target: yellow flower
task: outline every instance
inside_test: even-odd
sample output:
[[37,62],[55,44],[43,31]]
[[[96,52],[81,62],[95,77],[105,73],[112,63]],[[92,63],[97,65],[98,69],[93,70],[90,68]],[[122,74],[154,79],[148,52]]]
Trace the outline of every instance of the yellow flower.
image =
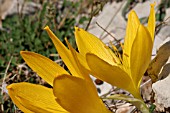
[[53,42],[59,54],[69,70],[71,75],[65,70],[54,62],[47,58],[34,52],[22,51],[21,54],[23,58],[30,67],[41,77],[54,88],[49,88],[39,85],[24,82],[22,83],[15,83],[7,86],[8,92],[13,102],[24,112],[29,113],[38,112],[45,113],[49,112],[66,113],[110,113],[110,111],[106,108],[101,99],[97,96],[97,91],[88,74],[91,73],[98,78],[111,84],[117,86],[126,90],[132,93],[135,98],[141,99],[139,91],[141,79],[150,61],[151,53],[153,44],[155,27],[155,23],[154,4],[151,4],[151,10],[147,28],[141,25],[134,11],[131,11],[128,17],[128,21],[124,47],[122,59],[112,52],[112,50],[108,47],[95,36],[79,28],[75,27],[75,34],[77,45],[78,45],[79,53],[74,50],[70,45],[66,39],[69,49],[64,46],[48,27],[45,28]]
[[115,53],[95,36],[87,32],[82,29],[76,27],[75,29],[75,33],[76,41],[78,48],[79,51],[82,56],[86,57],[87,62],[89,67],[88,67],[83,63],[81,64],[85,67],[96,77],[111,84],[120,88],[122,88],[128,91],[136,98],[141,99],[140,92],[139,92],[141,80],[142,80],[142,77],[146,70],[150,62],[151,56],[154,37],[155,25],[155,17],[154,4],[151,4],[150,17],[149,15],[148,25],[147,27],[143,26],[140,22],[135,12],[131,11],[128,16],[128,20],[125,39],[122,58],[120,58],[120,55],[116,55],[116,50]]
[[8,86],[7,85],[8,92],[12,100],[23,112],[30,113],[36,112],[37,113],[74,113],[112,113],[105,106],[102,101],[99,97],[96,89],[94,85],[89,76],[89,73],[80,64],[79,60],[85,63],[85,59],[78,54],[70,45],[66,39],[69,49],[64,46],[48,27],[45,28],[51,38],[64,62],[67,66],[72,75],[72,76],[65,70],[57,64],[49,59],[39,54],[33,52],[23,51],[20,53],[25,61],[32,69],[34,71],[54,88],[48,88],[44,86],[23,82],[24,83],[14,83]]

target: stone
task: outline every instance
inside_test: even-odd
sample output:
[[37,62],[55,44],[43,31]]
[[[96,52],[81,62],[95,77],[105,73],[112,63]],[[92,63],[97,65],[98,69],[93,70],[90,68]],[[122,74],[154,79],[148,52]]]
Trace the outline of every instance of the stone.
[[155,99],[156,103],[160,105],[160,106],[164,106],[166,108],[170,107],[170,86],[169,88],[170,84],[170,75],[169,77],[170,73],[165,79],[158,81],[152,85],[153,90],[155,93]]

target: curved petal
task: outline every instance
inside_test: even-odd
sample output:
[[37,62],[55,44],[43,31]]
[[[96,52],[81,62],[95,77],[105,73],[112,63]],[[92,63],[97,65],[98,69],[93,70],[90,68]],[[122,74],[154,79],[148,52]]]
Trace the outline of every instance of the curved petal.
[[120,62],[118,58],[115,55],[110,49],[110,48],[105,45],[100,39],[91,34],[87,32],[82,29],[75,27],[75,33],[76,41],[78,48],[78,49],[81,55],[82,54],[85,58],[86,53],[88,53],[89,52],[94,54],[98,56],[102,59],[103,59],[113,65],[117,65],[114,63],[118,62],[118,63]]
[[8,86],[7,85],[8,92],[12,100],[17,106],[21,110],[24,112],[29,113],[55,113],[53,112],[62,113],[69,113],[60,106],[55,100],[55,96],[53,94],[53,90],[49,88],[44,87],[44,86],[32,84],[31,83],[27,83],[23,82],[24,83],[14,83]]
[[[87,70],[83,67],[85,65],[81,65],[81,62],[80,64],[79,58],[83,58],[84,62],[85,63],[85,59],[86,61],[85,57],[81,56],[81,54],[77,53],[75,49],[71,46],[67,39],[66,38],[66,42],[71,52],[71,55],[73,56],[71,56],[73,60],[75,66],[74,66],[76,71],[78,75],[75,77],[79,77],[83,79],[85,78],[86,80],[90,80],[91,82],[91,79]],[[89,68],[90,67],[86,66],[87,67]],[[86,65],[87,65],[87,63],[85,64]],[[74,74],[73,76],[75,76]]]
[[135,39],[132,46],[130,62],[131,74],[131,76],[134,81],[135,85],[139,88],[142,77],[144,74],[147,68],[148,67],[151,60],[151,56],[153,43],[149,32],[148,32],[147,28],[146,28],[142,25],[140,25]]
[[[86,80],[90,83],[88,84],[92,86],[89,86],[94,89],[92,90],[96,90],[96,88],[92,81],[92,80],[89,75],[90,74],[89,71],[90,70],[88,70],[84,67],[85,66],[81,64],[79,60],[81,60],[79,59],[83,57],[84,59],[84,61],[86,61],[84,57],[82,56],[78,56],[82,54],[77,53],[67,40],[66,38],[66,42],[72,54],[72,59],[73,57],[76,66],[74,66],[78,69],[76,69],[78,74],[79,75],[75,76]],[[86,64],[87,66],[87,63]]]
[[126,33],[124,45],[123,52],[123,65],[126,66],[124,67],[128,69],[130,66],[130,54],[132,45],[137,33],[137,30],[140,24],[140,22],[135,12],[135,11],[132,10],[129,14],[128,16],[128,20],[126,29]]
[[91,69],[93,75],[98,78],[111,84],[120,88],[122,88],[131,92],[131,91],[135,90],[134,89],[131,79],[126,72],[125,72],[120,68],[117,66],[113,66],[101,59],[97,56],[93,54],[89,53],[87,53],[86,58],[87,58],[87,62],[89,66]]
[[152,40],[153,41],[154,41],[155,27],[155,23],[156,25],[155,20],[155,12],[154,7],[156,3],[154,3],[150,5],[151,9],[150,8],[150,13],[148,21],[148,27],[147,25],[148,30],[150,33]]
[[72,113],[111,113],[105,106],[100,98],[96,95],[97,93],[97,91],[92,89],[89,85],[84,79],[79,78],[72,76],[62,75],[58,77],[55,78],[53,87],[54,86],[53,90],[55,97],[56,95],[56,100],[61,106],[67,110]]
[[28,64],[33,71],[34,71],[47,82],[52,86],[53,85],[53,81],[56,76],[63,74],[68,74],[68,72],[64,70],[64,69],[54,62],[46,57],[36,53],[27,51],[21,51],[20,53],[22,57],[25,61],[27,64],[27,66]]
[[77,70],[77,68],[78,68],[72,55],[69,49],[59,40],[49,28],[48,26],[44,28],[47,32],[54,44],[59,54],[64,62],[71,73],[71,74],[75,76],[79,76],[79,74]]

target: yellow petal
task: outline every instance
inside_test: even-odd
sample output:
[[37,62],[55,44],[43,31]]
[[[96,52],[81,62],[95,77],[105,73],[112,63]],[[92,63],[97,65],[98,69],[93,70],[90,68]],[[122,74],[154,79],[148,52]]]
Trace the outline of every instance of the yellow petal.
[[68,74],[68,72],[66,71],[61,67],[57,64],[51,60],[39,54],[33,52],[25,51],[21,51],[20,53],[23,58],[29,67],[34,71],[47,82],[52,86],[53,85],[53,81],[56,76],[63,74]]
[[135,12],[135,11],[132,10],[129,14],[128,17],[128,21],[126,29],[126,33],[124,45],[123,56],[123,63],[126,67],[127,69],[130,65],[130,58],[129,60],[132,45],[137,33],[137,30],[139,26],[140,22]]
[[152,40],[153,41],[154,40],[155,28],[155,23],[156,25],[155,20],[155,12],[154,7],[156,3],[154,3],[150,5],[151,9],[150,10],[150,14],[148,22],[148,27],[147,25],[148,30],[150,33]]
[[24,83],[14,83],[8,86],[7,85],[8,92],[12,100],[16,105],[21,110],[26,113],[55,113],[53,112],[62,113],[69,113],[60,106],[55,100],[55,96],[53,94],[53,90],[51,88],[47,88],[43,86],[39,85],[32,84],[23,82]]
[[54,34],[49,28],[48,26],[44,28],[47,32],[54,44],[57,50],[63,61],[64,62],[71,73],[72,75],[77,76],[78,76],[77,69],[74,59],[73,60],[72,55],[70,51],[70,49],[69,51],[67,47],[66,49],[66,47]]
[[150,62],[151,58],[152,49],[153,43],[150,35],[147,29],[148,28],[146,28],[142,25],[140,25],[135,39],[132,46],[130,62],[131,66],[130,64],[131,70],[131,76],[134,81],[135,85],[139,88],[142,77],[144,74]]
[[91,69],[93,75],[98,78],[111,84],[120,88],[122,88],[129,91],[132,90],[134,90],[134,88],[132,84],[132,82],[130,78],[122,69],[117,66],[113,66],[101,59],[95,55],[90,53],[89,52],[86,56],[87,60],[87,62],[89,66]]
[[72,76],[62,75],[58,77],[55,78],[53,87],[54,86],[53,90],[54,94],[56,97],[56,101],[64,108],[68,111],[72,113],[111,113],[105,106],[100,98],[96,95],[97,93],[96,89],[95,91],[94,91],[85,80]]
[[[83,79],[85,78],[86,79],[90,79],[89,74],[87,71],[86,69],[85,71],[85,67],[84,69],[80,63],[79,58],[82,58],[84,60],[84,64],[86,59],[84,58],[86,57],[80,56],[82,55],[76,52],[76,51],[71,45],[66,38],[66,42],[71,52],[71,56],[70,60],[72,60],[74,68],[77,73],[78,74],[73,76],[79,77]],[[86,64],[87,66],[87,63]]]
[[110,49],[110,48],[105,45],[100,39],[91,34],[87,32],[82,29],[75,27],[75,31],[76,43],[77,43],[78,49],[81,55],[82,54],[85,58],[86,53],[88,53],[89,52],[94,54],[98,56],[102,59],[103,59],[111,64],[115,64],[115,62],[113,61],[115,61],[119,62],[118,58],[113,53]]
[[[79,60],[80,58],[84,58],[82,59],[85,61],[87,60],[82,56],[80,55],[82,54],[77,53],[74,49],[70,44],[66,38],[66,42],[72,54],[73,62],[76,62],[74,64],[76,65],[74,66],[76,70],[74,71],[76,71],[78,75],[75,77],[77,77],[87,80],[89,82],[89,86],[92,88],[94,89],[92,90],[96,90],[96,88],[93,83],[92,80],[89,75],[90,74],[89,71],[91,69],[87,70],[84,66],[85,65],[82,65]],[[85,64],[86,63],[87,66],[87,63],[86,62],[83,63]],[[73,76],[75,76],[74,74]]]
[[101,80],[106,81],[106,82],[118,87],[126,90],[130,92],[135,98],[142,99],[140,95],[139,90],[136,89],[136,86],[134,86],[133,82],[128,74],[123,70],[117,66],[113,66],[104,61],[95,55],[93,54],[88,53],[86,58],[87,58],[87,62],[89,66],[91,69],[92,73],[95,77],[100,79]]

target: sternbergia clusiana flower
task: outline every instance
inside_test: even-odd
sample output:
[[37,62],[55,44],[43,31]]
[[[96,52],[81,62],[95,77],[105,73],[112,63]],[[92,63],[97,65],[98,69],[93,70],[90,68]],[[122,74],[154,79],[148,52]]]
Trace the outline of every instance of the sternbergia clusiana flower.
[[[72,75],[72,76],[65,70],[57,64],[49,59],[39,54],[32,52],[25,51],[21,51],[21,54],[26,63],[41,77],[54,88],[48,88],[44,86],[23,82],[24,83],[14,83],[8,86],[7,85],[8,92],[12,100],[16,105],[21,110],[26,113],[112,113],[106,107],[98,96],[97,91],[92,81],[89,76],[89,74],[80,64],[76,54],[78,54],[70,45],[66,39],[69,49],[66,48],[52,32],[48,27],[44,27],[50,36],[64,62],[68,68]],[[84,59],[82,62],[86,61]]]
[[131,11],[128,16],[128,20],[124,45],[122,49],[123,49],[123,53],[122,58],[119,53],[118,55],[116,51],[114,52],[96,37],[93,35],[79,28],[75,28],[75,33],[76,41],[80,54],[86,57],[87,62],[89,67],[90,67],[91,74],[100,79],[120,88],[122,88],[128,91],[136,98],[141,99],[140,93],[139,91],[142,78],[150,62],[154,38],[155,26],[155,17],[154,4],[151,4],[150,14],[147,27],[143,26],[140,22],[135,12],[136,11]]
[[[148,66],[150,61],[154,37],[155,25],[155,19],[154,4],[151,4],[150,14],[147,27],[140,24],[139,20],[134,10],[129,13],[127,26],[125,39],[122,58],[116,50],[114,52],[95,36],[87,32],[82,29],[75,27],[75,33],[76,41],[78,48],[79,52],[75,51],[70,45],[68,41],[66,40],[69,49],[63,45],[61,41],[53,34],[49,27],[45,27],[45,29],[49,35],[53,42],[59,54],[69,70],[71,75],[65,70],[57,64],[49,59],[43,56],[33,52],[23,51],[22,50],[21,54],[26,63],[41,77],[54,88],[49,88],[39,85],[24,82],[22,83],[15,83],[7,86],[8,92],[12,100],[23,112],[30,113],[36,112],[41,113],[53,112],[62,113],[111,113],[105,106],[102,101],[97,94],[97,91],[93,83],[90,78],[89,73],[100,79],[120,88],[122,88],[128,91],[136,98],[142,100],[140,94],[139,90],[142,77]],[[144,104],[144,110],[149,111]],[[141,100],[139,104],[144,103]],[[140,104],[138,108],[140,109]]]

